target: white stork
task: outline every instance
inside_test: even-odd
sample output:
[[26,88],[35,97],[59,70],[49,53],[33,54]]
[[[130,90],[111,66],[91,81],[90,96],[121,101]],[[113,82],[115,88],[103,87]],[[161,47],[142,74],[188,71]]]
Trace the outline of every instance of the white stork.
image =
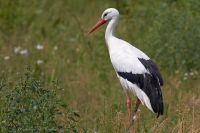
[[162,115],[164,110],[162,94],[161,89],[162,84],[163,86],[163,80],[161,75],[155,63],[144,53],[138,49],[127,42],[118,38],[114,37],[115,28],[119,19],[119,13],[117,9],[113,8],[107,8],[103,13],[100,20],[96,24],[89,33],[91,33],[99,27],[108,21],[108,24],[105,33],[105,38],[109,53],[112,64],[119,79],[124,91],[126,95],[126,103],[130,119],[131,119],[132,115],[131,110],[131,101],[127,91],[131,91],[137,98],[134,112],[133,113],[133,121],[136,117],[136,113],[140,104],[141,103],[147,107],[148,109],[157,114],[157,116]]

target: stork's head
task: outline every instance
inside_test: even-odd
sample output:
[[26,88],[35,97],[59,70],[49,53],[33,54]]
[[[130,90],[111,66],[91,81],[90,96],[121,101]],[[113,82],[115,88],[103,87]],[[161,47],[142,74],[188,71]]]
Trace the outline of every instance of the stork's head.
[[119,17],[119,13],[117,9],[113,8],[109,8],[107,9],[103,12],[103,13],[101,17],[97,23],[95,25],[90,31],[89,33],[91,33],[97,29],[99,27],[105,23],[111,20],[112,19],[117,19]]
[[102,15],[101,18],[102,19],[107,22],[108,21],[114,18],[117,18],[119,15],[119,13],[117,9],[113,8],[109,8],[105,10]]

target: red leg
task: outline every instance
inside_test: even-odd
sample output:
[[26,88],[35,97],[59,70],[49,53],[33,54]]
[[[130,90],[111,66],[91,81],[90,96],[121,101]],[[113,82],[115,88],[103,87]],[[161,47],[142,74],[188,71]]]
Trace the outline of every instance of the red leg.
[[129,114],[129,118],[131,118],[131,100],[127,95],[126,100],[127,109]]
[[141,103],[141,102],[137,97],[137,99],[135,103],[135,108],[133,116],[133,120],[136,119],[136,114],[139,107]]
[[141,103],[141,101],[137,98],[136,102],[135,103],[135,108],[134,113],[136,113]]

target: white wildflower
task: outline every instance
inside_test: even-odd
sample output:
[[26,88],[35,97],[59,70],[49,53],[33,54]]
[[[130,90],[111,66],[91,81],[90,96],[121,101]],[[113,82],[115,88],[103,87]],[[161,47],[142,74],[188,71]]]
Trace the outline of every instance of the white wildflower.
[[179,70],[175,70],[175,73],[178,74],[179,72]]
[[183,80],[187,80],[187,77],[184,77]]
[[23,49],[19,52],[22,56],[23,55],[27,56],[28,54],[28,50],[27,49]]
[[10,58],[10,56],[6,56],[5,55],[4,60],[9,60]]
[[184,76],[188,76],[188,75],[187,71],[184,75]]
[[40,44],[37,44],[36,47],[36,49],[40,50],[44,49],[44,46]]
[[195,74],[192,72],[190,72],[190,76],[193,76]]
[[37,59],[37,64],[39,65],[44,63],[44,61],[39,59],[38,61]]
[[37,110],[38,107],[35,105],[33,107],[34,110]]
[[20,52],[21,48],[20,46],[14,48],[14,53],[16,53],[16,54]]

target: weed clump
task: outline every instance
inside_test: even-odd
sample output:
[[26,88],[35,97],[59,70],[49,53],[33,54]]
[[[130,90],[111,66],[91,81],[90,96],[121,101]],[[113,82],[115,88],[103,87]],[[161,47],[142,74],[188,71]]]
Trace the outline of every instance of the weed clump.
[[[40,80],[35,80],[29,71],[28,73],[18,81],[16,83],[14,82],[8,83],[5,78],[0,78],[0,93],[1,99],[0,106],[0,131],[3,132],[48,132],[69,131],[78,132],[78,120],[80,116],[77,112],[72,111],[64,101],[60,99],[56,96],[55,90],[58,85],[53,84],[53,89],[47,89],[43,82]],[[62,118],[63,120],[59,120]]]

